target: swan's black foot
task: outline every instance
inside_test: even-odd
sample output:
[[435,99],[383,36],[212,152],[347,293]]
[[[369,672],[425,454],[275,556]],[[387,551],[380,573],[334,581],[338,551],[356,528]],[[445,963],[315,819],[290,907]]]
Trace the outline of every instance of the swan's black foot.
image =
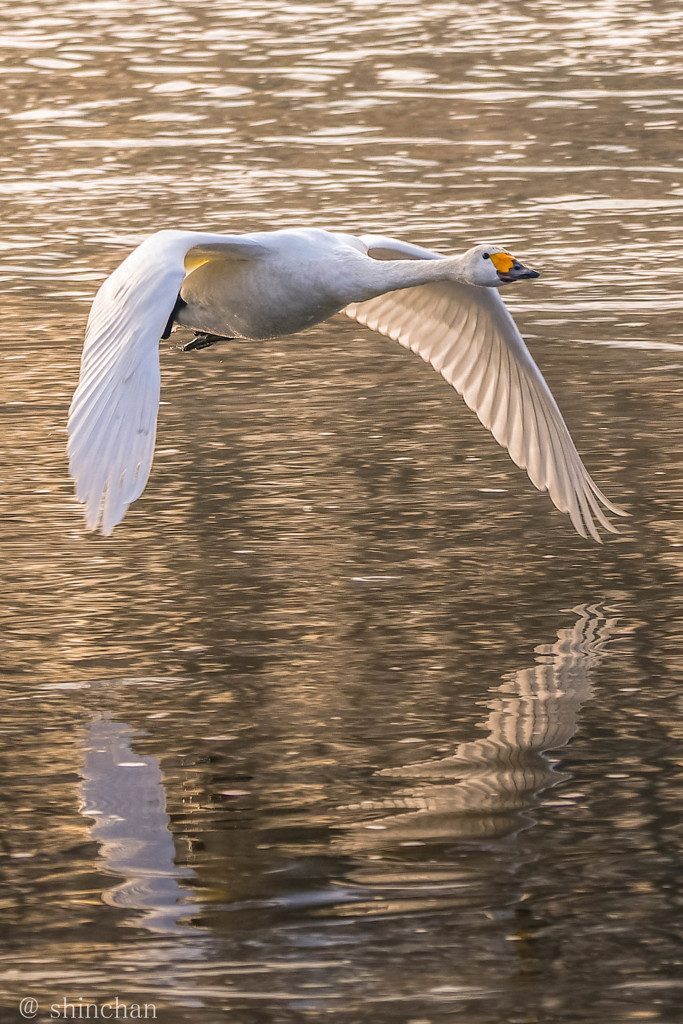
[[181,351],[188,351],[199,350],[213,345],[222,341],[233,340],[229,337],[203,332],[196,332],[194,338],[189,342],[181,347]]

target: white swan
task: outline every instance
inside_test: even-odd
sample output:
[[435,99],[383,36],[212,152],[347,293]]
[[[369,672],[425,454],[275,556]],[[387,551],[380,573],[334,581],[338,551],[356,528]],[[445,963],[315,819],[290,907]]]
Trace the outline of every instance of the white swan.
[[586,471],[552,395],[496,290],[502,284],[539,275],[523,266],[499,244],[478,245],[461,256],[444,256],[389,237],[366,235],[358,237],[315,229],[287,229],[246,235],[228,235],[170,230],[155,233],[134,250],[100,287],[89,315],[79,383],[69,414],[69,458],[78,498],[85,506],[88,528],[110,533],[145,486],[152,464],[160,386],[159,339],[168,335],[173,322],[216,335],[259,340],[290,334],[318,323],[341,311],[418,353],[451,383],[538,489],[547,490],[557,508],[567,513],[579,534],[600,540],[595,522],[616,533],[598,503],[620,516],[626,514],[607,500]]

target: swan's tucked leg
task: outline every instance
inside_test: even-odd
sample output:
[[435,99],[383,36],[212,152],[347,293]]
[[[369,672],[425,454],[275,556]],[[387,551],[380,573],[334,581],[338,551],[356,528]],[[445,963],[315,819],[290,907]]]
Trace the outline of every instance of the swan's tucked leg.
[[204,332],[196,332],[193,339],[189,342],[181,347],[181,351],[190,351],[202,349],[223,341],[235,340],[227,336],[223,336]]
[[[204,332],[195,331],[193,340],[188,343],[179,347],[183,351],[189,351],[202,349],[224,340],[234,340],[228,337]],[[160,340],[165,340],[169,338],[175,323],[177,323],[177,315],[180,310],[188,305],[179,293],[177,297],[172,311],[169,317]]]

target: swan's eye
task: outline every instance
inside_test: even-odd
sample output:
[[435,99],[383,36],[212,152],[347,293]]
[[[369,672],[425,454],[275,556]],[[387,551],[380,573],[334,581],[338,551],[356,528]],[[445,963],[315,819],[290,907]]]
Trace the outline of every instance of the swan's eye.
[[490,254],[487,252],[485,253],[483,253],[483,259],[485,259],[485,260],[490,258]]

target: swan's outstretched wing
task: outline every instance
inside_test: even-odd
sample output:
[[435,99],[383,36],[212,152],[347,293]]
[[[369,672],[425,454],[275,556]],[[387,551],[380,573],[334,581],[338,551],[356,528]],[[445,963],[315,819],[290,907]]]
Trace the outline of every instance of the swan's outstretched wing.
[[[579,534],[601,541],[593,519],[609,531],[617,532],[604,515],[599,503],[618,515],[627,514],[609,502],[587,473],[554,399],[496,289],[449,282],[430,284],[393,292],[345,308],[347,315],[409,348],[431,364],[457,391],[520,468],[525,469],[538,490],[547,490],[557,508],[567,513]],[[383,236],[361,236],[370,256],[380,259],[435,259],[441,257],[427,250]]]
[[160,368],[158,344],[171,315],[185,274],[201,263],[213,259],[250,259],[264,250],[247,236],[226,236],[165,230],[148,238],[110,275],[96,295],[88,321],[79,384],[72,401],[69,417],[69,460],[78,500],[84,503],[88,529],[100,527],[106,536],[123,517],[129,504],[142,494],[152,465],[160,389]]

